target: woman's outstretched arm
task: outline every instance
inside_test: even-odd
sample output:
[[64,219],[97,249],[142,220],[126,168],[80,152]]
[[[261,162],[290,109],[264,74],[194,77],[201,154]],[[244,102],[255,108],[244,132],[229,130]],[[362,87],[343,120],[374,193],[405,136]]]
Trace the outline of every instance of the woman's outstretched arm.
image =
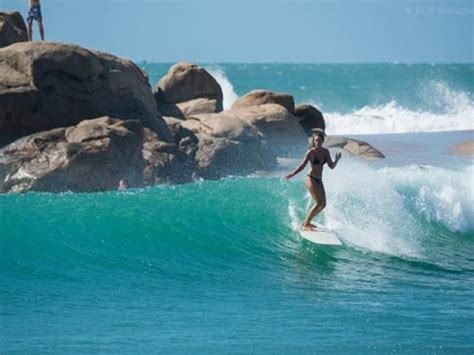
[[335,156],[335,161],[332,161],[332,159],[329,150],[327,152],[327,163],[330,168],[333,169],[335,168],[338,162],[341,158],[342,156],[340,152],[337,152]]
[[296,175],[304,169],[307,164],[309,160],[310,154],[310,150],[308,150],[305,155],[304,158],[298,167],[291,173],[285,176],[285,179],[289,179]]

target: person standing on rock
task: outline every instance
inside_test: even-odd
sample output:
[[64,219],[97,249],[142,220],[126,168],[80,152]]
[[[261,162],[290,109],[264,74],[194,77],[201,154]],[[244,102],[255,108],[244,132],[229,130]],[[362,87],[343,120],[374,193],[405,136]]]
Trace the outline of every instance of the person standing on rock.
[[291,173],[285,176],[286,179],[289,179],[296,175],[304,169],[308,162],[311,164],[311,170],[305,180],[305,184],[315,202],[315,204],[310,208],[301,228],[306,231],[318,229],[316,228],[318,227],[310,222],[326,207],[326,198],[324,186],[322,180],[323,165],[327,163],[330,168],[334,169],[341,158],[341,152],[336,153],[335,161],[332,160],[329,150],[322,147],[325,137],[324,131],[316,131],[313,135],[310,149],[306,152],[303,160],[297,168]]
[[33,41],[33,35],[32,28],[33,20],[37,21],[40,34],[42,40],[44,41],[44,30],[41,11],[40,0],[28,0],[29,9],[28,14],[27,20],[28,28],[28,37],[29,41]]

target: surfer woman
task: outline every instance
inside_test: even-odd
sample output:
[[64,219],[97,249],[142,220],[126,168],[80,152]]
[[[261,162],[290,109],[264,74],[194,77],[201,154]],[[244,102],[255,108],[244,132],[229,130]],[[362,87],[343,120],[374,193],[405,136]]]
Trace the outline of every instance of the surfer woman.
[[316,204],[310,208],[302,226],[303,230],[313,230],[318,227],[310,222],[326,207],[326,199],[324,186],[322,180],[323,165],[327,163],[330,168],[334,169],[341,158],[341,152],[336,153],[335,161],[332,160],[329,150],[322,147],[325,138],[325,134],[322,130],[317,132],[313,133],[311,147],[306,153],[302,162],[292,173],[289,174],[284,178],[289,179],[296,175],[304,169],[309,161],[311,165],[311,170],[305,179],[305,184]]

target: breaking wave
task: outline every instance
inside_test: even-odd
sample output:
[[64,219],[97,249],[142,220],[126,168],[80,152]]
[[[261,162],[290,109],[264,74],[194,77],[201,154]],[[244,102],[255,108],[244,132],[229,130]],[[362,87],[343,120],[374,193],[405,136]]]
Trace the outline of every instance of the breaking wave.
[[238,98],[238,96],[234,90],[233,85],[227,77],[223,69],[219,67],[214,66],[208,69],[209,73],[214,77],[221,87],[223,92],[223,102],[224,110],[229,109],[232,105]]
[[[422,240],[438,234],[439,228],[451,233],[471,233],[474,229],[474,187],[471,180],[474,175],[474,166],[470,166],[458,171],[438,167],[417,165],[401,167],[387,167],[376,169],[364,163],[353,161],[346,161],[344,165],[336,170],[329,172],[325,183],[328,194],[328,206],[317,221],[336,231],[345,242],[359,248],[392,255],[417,257],[423,253]],[[288,212],[290,217],[290,225],[293,230],[297,229],[312,201],[306,195],[306,204],[302,204],[293,198],[289,198]]]
[[402,106],[395,100],[381,106],[366,106],[349,113],[330,112],[325,114],[328,134],[371,134],[428,132],[470,130],[474,129],[474,103],[469,94],[463,91],[454,91],[441,82],[433,82],[420,94],[423,99],[424,104],[429,106],[433,110],[412,110]]

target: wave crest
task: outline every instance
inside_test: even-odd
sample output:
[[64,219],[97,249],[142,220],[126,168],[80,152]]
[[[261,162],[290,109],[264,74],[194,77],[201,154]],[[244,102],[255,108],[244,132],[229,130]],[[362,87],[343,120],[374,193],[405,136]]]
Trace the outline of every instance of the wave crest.
[[207,69],[209,72],[216,80],[221,87],[223,92],[223,106],[224,110],[230,109],[231,105],[240,97],[236,93],[232,84],[226,75],[222,68],[215,66],[217,67],[212,67]]
[[453,90],[441,82],[431,82],[420,94],[423,102],[432,109],[431,111],[411,110],[402,106],[395,100],[379,106],[366,106],[349,113],[330,112],[325,114],[328,134],[371,134],[428,132],[451,131],[470,130],[474,129],[474,102],[466,92]]

